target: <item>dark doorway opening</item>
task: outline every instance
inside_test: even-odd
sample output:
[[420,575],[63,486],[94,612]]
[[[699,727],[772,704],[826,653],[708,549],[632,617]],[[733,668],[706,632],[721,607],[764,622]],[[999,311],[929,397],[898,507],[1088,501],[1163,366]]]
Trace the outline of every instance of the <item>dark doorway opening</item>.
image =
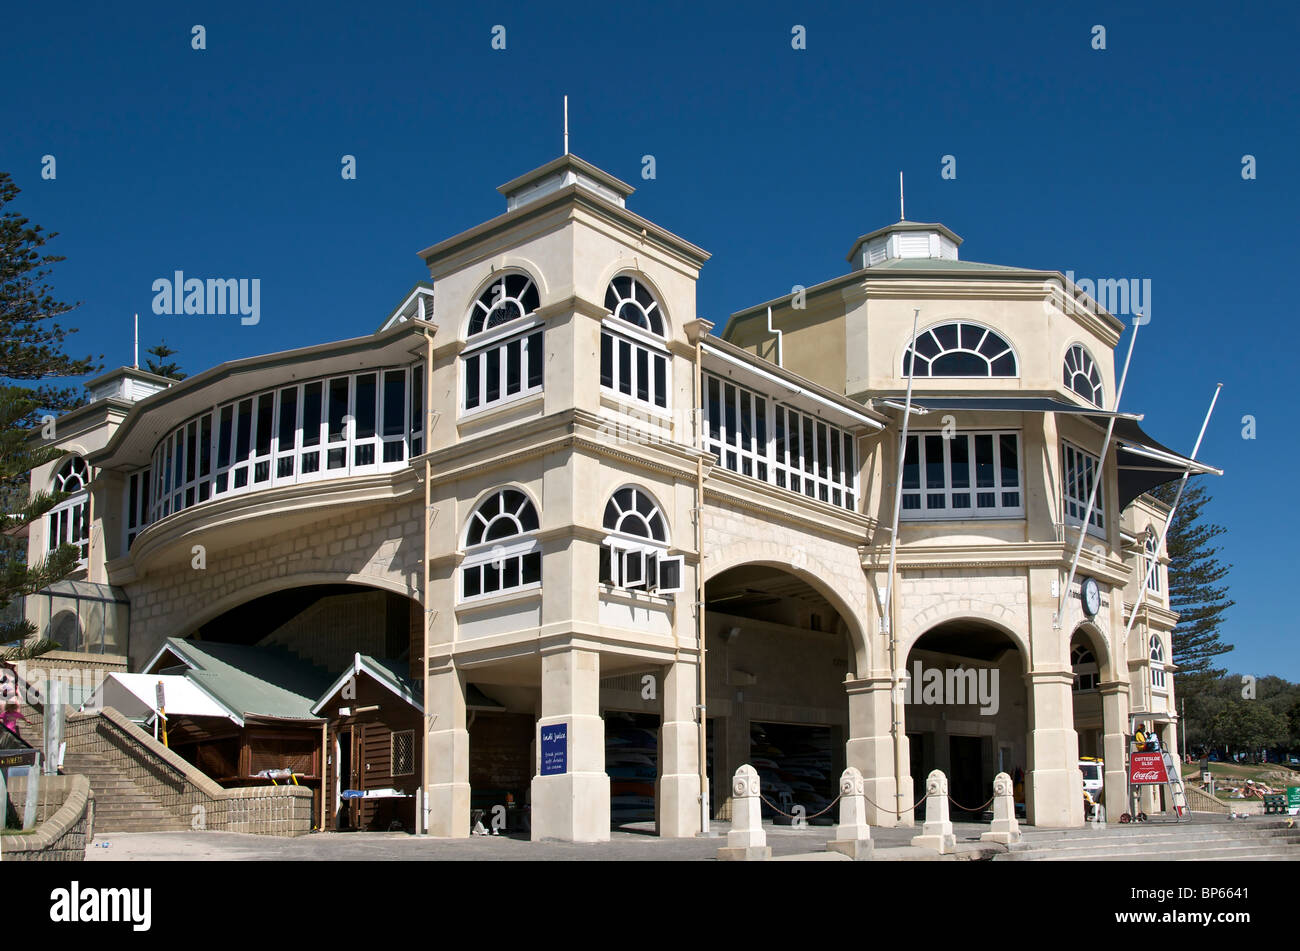
[[610,799],[611,825],[616,828],[635,823],[654,823],[656,818],[656,781],[658,776],[660,719],[658,715],[607,711],[605,715],[605,739],[606,771],[611,780]]
[[991,777],[987,784],[983,775],[982,742],[981,737],[953,735],[949,737],[949,751],[951,771],[949,786],[951,805],[950,813],[956,818],[978,820],[982,810],[981,806],[988,797],[985,790],[991,786]]
[[765,801],[761,807],[762,815],[777,824],[790,825],[795,821],[790,816],[803,816],[810,825],[833,825],[837,820],[834,809],[825,812],[837,793],[839,776],[843,769],[843,744],[835,744],[831,727],[753,722],[751,726],[750,762],[760,775],[760,789]]

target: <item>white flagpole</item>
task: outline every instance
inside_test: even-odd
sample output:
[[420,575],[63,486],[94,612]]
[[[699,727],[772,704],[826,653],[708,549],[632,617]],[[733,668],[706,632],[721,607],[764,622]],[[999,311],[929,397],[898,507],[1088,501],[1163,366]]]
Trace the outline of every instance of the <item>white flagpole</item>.
[[[1163,547],[1172,524],[1184,490],[1191,473],[1190,468],[1185,468],[1175,497],[1156,546],[1156,555],[1148,566],[1135,605],[1125,628],[1124,643],[1128,639],[1139,611],[1145,599],[1146,592],[1158,563],[1158,554]],[[1223,384],[1218,383],[1216,389],[1190,457],[1194,461],[1197,456],[1205,433]]]
[[568,98],[566,94],[564,97],[564,154],[569,155],[569,133],[568,110]]
[[[1062,628],[1064,609],[1076,571],[1099,489],[1102,484],[1109,448],[1116,418],[1113,414],[1109,419],[1103,444],[1096,471],[1093,475],[1092,485],[1085,511],[1079,531],[1079,535],[1065,584],[1058,600],[1058,608],[1054,619],[1053,628],[1058,629]],[[1141,322],[1135,320],[1127,354],[1115,398],[1112,413],[1118,413],[1133,353],[1137,335]]]
[[892,624],[890,614],[894,581],[907,436],[909,427],[916,355],[915,348],[920,308],[914,310],[914,321],[910,348],[911,358],[908,369],[908,378],[902,425],[900,436],[896,484],[890,541],[890,551],[886,590],[881,615],[881,631],[890,637],[891,674],[895,687],[891,692],[891,713],[894,757],[895,807],[896,817],[901,818],[904,810],[903,793],[900,782],[902,765],[898,732],[903,725],[900,713],[899,674],[898,642]]
[[133,368],[139,370],[138,327],[138,312],[134,316],[134,335]]

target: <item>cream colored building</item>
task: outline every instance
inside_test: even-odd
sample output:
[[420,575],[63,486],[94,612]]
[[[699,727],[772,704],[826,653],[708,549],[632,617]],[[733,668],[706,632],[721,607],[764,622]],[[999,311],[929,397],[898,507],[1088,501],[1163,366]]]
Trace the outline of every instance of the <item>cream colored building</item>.
[[[660,836],[696,835],[703,818],[728,815],[728,778],[746,761],[758,767],[766,797],[783,812],[810,816],[831,799],[844,765],[863,771],[872,823],[911,825],[923,775],[936,766],[949,774],[955,808],[983,803],[999,770],[1019,776],[1029,822],[1056,828],[1083,822],[1079,755],[1105,756],[1107,801],[1124,799],[1123,746],[1130,712],[1174,713],[1164,555],[1147,549],[1168,511],[1142,491],[1181,474],[1183,463],[1122,416],[1107,458],[1073,588],[1061,598],[1114,398],[1119,320],[1080,298],[1063,275],[960,261],[957,236],[941,225],[901,222],[857,240],[845,275],[734,314],[721,338],[695,311],[695,284],[709,254],[626,208],[632,187],[568,154],[503,186],[505,214],[420,252],[430,273],[371,334],[221,365],[174,384],[128,368],[92,383],[92,404],[58,421],[58,443],[74,456],[32,472],[33,487],[93,483],[29,535],[33,556],[60,539],[84,545],[83,585],[65,596],[28,599],[29,616],[83,651],[127,654],[134,671],[171,635],[282,646],[319,661],[360,650],[405,659],[425,690],[427,823],[434,835],[468,835],[472,808],[528,807],[533,837],[599,842],[626,817],[652,816]],[[913,311],[919,310],[913,401],[889,629],[882,622]],[[963,698],[909,683],[918,666],[988,691]],[[1131,638],[1121,638],[1151,555],[1159,568]],[[115,605],[95,635],[92,601]],[[1079,590],[1095,583],[1099,609],[1086,611]]]

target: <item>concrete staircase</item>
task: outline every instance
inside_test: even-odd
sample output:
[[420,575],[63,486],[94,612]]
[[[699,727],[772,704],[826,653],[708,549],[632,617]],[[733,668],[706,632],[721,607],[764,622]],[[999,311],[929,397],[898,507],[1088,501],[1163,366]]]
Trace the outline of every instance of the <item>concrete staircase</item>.
[[1198,819],[1177,825],[1150,823],[1075,830],[1042,830],[1022,829],[1022,841],[993,861],[1300,861],[1300,824],[1288,829],[1284,821]]
[[157,799],[139,788],[132,780],[111,765],[109,757],[102,753],[68,751],[65,757],[65,772],[87,775],[95,798],[95,833],[130,832],[184,831],[190,827],[181,820],[168,813]]

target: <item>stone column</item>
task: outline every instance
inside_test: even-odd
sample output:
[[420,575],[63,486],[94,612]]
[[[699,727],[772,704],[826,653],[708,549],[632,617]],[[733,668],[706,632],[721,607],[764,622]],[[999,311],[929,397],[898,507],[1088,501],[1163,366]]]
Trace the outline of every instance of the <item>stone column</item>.
[[1020,842],[1021,838],[1018,822],[1015,817],[1013,784],[1010,776],[1004,772],[999,772],[994,778],[994,800],[993,805],[994,817],[990,830],[981,835],[981,840],[1009,845]]
[[[844,682],[849,705],[849,738],[846,744],[846,765],[857,768],[863,778],[863,791],[867,801],[865,821],[880,827],[913,826],[911,779],[906,773],[910,768],[906,735],[901,736],[904,797],[901,803],[896,795],[900,785],[895,781],[894,738],[891,729],[893,713],[890,677],[885,675]],[[903,811],[900,818],[895,809]]]
[[1103,734],[1102,743],[1103,773],[1103,802],[1107,823],[1118,823],[1121,815],[1129,810],[1126,768],[1126,732],[1129,709],[1129,691],[1126,682],[1103,683],[1099,687],[1103,710]]
[[865,860],[871,857],[873,845],[870,839],[870,829],[866,817],[867,804],[864,797],[864,779],[856,767],[848,766],[840,778],[840,821],[835,831],[834,839],[827,844],[828,850],[843,853],[856,860]]
[[[610,782],[605,770],[604,725],[599,713],[599,654],[592,651],[564,648],[542,656],[541,716],[537,726],[538,748],[541,768],[531,783],[532,818],[531,837],[534,841],[550,839],[577,842],[602,842],[610,839]],[[552,755],[552,763],[548,767],[548,750]]]
[[912,844],[919,847],[934,849],[943,854],[949,854],[955,851],[955,837],[949,816],[948,783],[945,774],[938,770],[933,770],[926,779],[925,820],[922,833],[912,839]]
[[661,755],[658,810],[658,834],[662,837],[690,837],[700,833],[700,811],[699,740],[696,716],[698,668],[694,663],[679,661],[665,668],[663,679],[663,707],[660,741]]
[[747,763],[736,771],[731,788],[732,818],[726,846],[718,849],[718,859],[726,861],[765,860],[771,858],[771,849],[766,844],[766,836],[761,823],[760,798],[760,781],[757,771]]
[[1072,671],[1033,671],[1026,676],[1029,689],[1030,718],[1029,773],[1026,794],[1028,820],[1039,828],[1063,828],[1082,827],[1084,822],[1082,776],[1078,767],[1078,738],[1073,728]]
[[463,676],[450,662],[440,667],[431,666],[428,686],[429,708],[426,712],[431,719],[426,749],[429,760],[429,786],[426,792],[429,818],[428,831],[430,835],[448,837],[468,837],[470,829],[469,740],[466,713],[465,686]]

